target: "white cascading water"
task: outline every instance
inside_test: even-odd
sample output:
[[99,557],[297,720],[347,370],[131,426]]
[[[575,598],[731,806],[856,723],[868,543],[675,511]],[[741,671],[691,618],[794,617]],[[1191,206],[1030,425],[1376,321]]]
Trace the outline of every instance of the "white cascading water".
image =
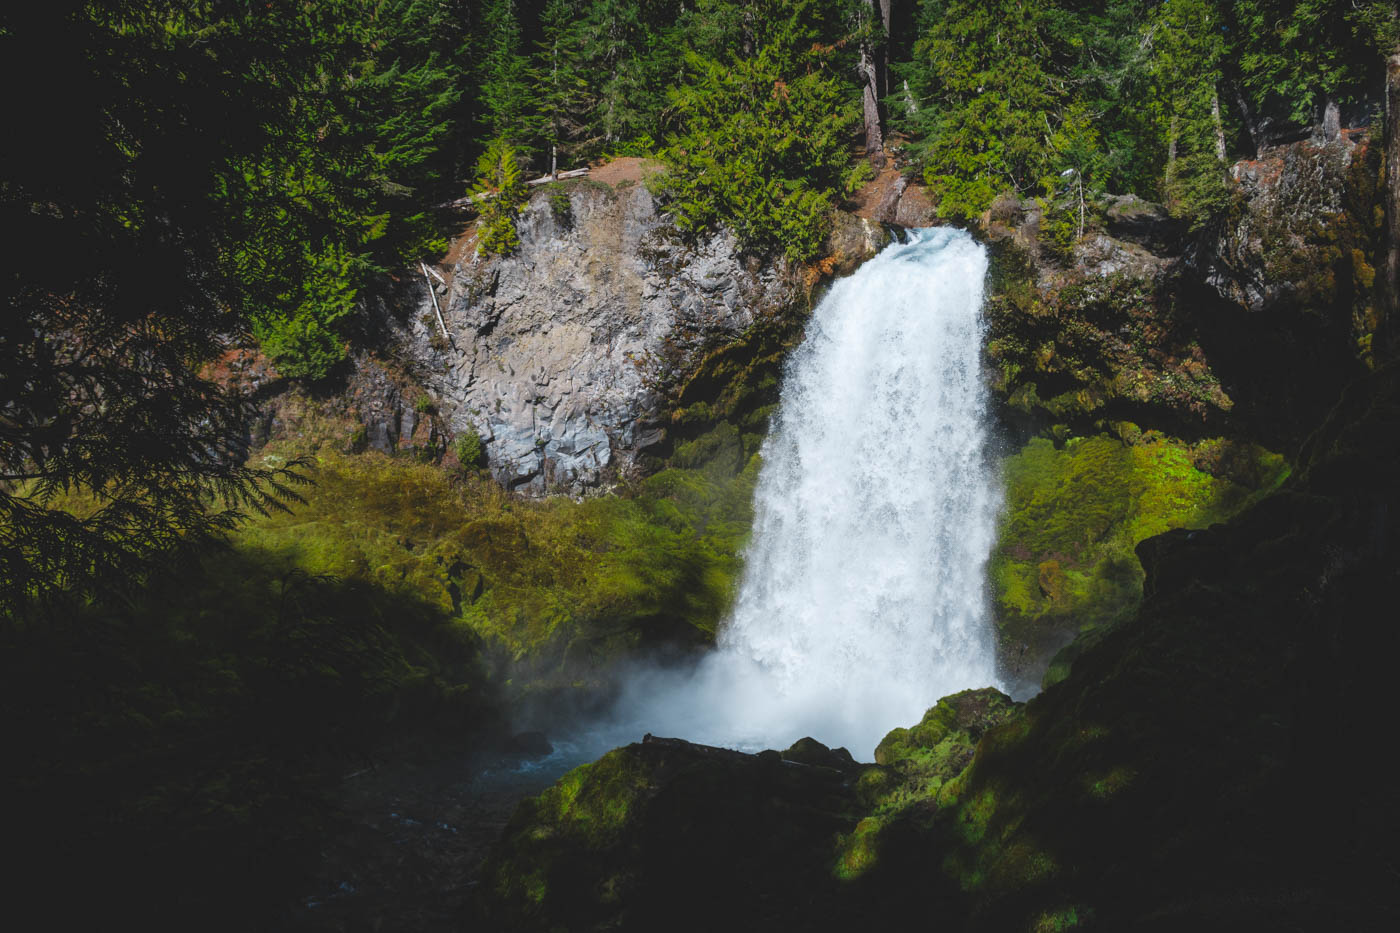
[[807,734],[867,759],[888,729],[915,723],[938,698],[962,689],[996,683],[993,646],[985,607],[985,567],[995,536],[1000,491],[988,462],[986,397],[980,368],[985,250],[964,232],[944,228],[913,232],[908,242],[894,244],[834,286],[815,311],[804,341],[787,364],[777,419],[762,452],[754,531],[735,608],[713,652],[689,674],[657,673],[636,677],[622,701],[621,718],[633,729],[739,748],[783,748]]

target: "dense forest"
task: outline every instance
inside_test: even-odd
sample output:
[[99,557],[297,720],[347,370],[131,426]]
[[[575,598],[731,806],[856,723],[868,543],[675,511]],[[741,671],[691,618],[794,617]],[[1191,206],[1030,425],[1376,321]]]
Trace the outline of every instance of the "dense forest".
[[[617,157],[644,157],[661,167],[645,184],[685,237],[731,230],[748,255],[793,267],[820,260],[836,212],[879,172],[896,171],[925,185],[940,219],[971,227],[1001,198],[1037,206],[1045,255],[1064,258],[1100,222],[1111,194],[1155,201],[1192,236],[1207,236],[1240,198],[1230,167],[1280,145],[1381,123],[1386,56],[1400,40],[1395,4],[1378,0],[53,0],[0,10],[0,60],[10,141],[0,152],[0,226],[7,234],[0,302],[0,698],[6,711],[5,809],[28,850],[22,882],[50,897],[71,883],[114,905],[168,887],[161,926],[222,900],[236,929],[289,900],[333,815],[323,788],[417,722],[434,737],[496,721],[506,652],[459,623],[468,573],[432,550],[473,523],[505,528],[529,512],[536,548],[492,557],[501,616],[579,613],[646,621],[670,611],[712,635],[739,567],[755,467],[741,462],[725,476],[664,472],[616,498],[526,510],[475,469],[484,454],[475,436],[452,456],[453,472],[417,461],[387,480],[387,467],[289,444],[250,460],[251,400],[210,375],[230,349],[256,347],[285,379],[313,393],[333,391],[351,356],[375,340],[368,308],[393,297],[407,268],[442,256],[470,220],[483,257],[519,249],[516,222],[534,182]],[[328,511],[328,496],[349,504],[340,530],[309,543],[282,521],[292,508]],[[394,587],[354,569],[354,561],[395,568]],[[431,596],[414,587],[428,577],[451,580]],[[259,885],[258,897],[236,904],[241,885]]]

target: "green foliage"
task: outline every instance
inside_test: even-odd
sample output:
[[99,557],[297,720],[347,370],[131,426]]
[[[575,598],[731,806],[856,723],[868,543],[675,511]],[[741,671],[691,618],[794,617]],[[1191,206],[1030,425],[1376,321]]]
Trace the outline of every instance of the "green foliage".
[[668,470],[651,477],[622,496],[525,502],[512,497],[489,479],[471,476],[457,480],[435,467],[392,460],[375,453],[347,456],[321,447],[307,503],[289,512],[258,519],[237,533],[236,544],[286,556],[301,571],[406,592],[447,613],[502,654],[523,661],[543,676],[552,676],[566,660],[584,671],[656,640],[704,641],[711,638],[731,599],[750,522],[756,460],[737,476],[697,470]]
[[558,169],[560,157],[571,158],[577,153],[587,128],[586,116],[589,99],[589,89],[582,62],[580,7],[578,0],[548,0],[540,16],[541,37],[538,41],[530,75],[534,99],[539,116],[539,135],[542,147],[549,155],[550,170]]
[[305,260],[306,271],[297,298],[283,303],[288,312],[264,314],[254,322],[253,332],[282,375],[312,381],[323,378],[346,356],[346,340],[337,333],[337,324],[355,312],[358,293],[354,283],[362,279],[356,274],[362,261],[348,253],[339,244],[332,244],[320,254],[307,256]]
[[484,46],[479,77],[486,133],[489,140],[507,140],[517,146],[527,144],[530,134],[530,112],[531,91],[528,58],[522,53],[521,26],[516,0],[487,0],[483,14]]
[[478,468],[484,465],[485,457],[484,445],[480,436],[474,429],[469,428],[457,435],[453,442],[453,451],[462,467],[469,470]]
[[[375,286],[385,271],[444,245],[427,206],[445,194],[452,149],[451,128],[461,106],[463,79],[451,38],[458,31],[441,6],[420,0],[398,0],[373,8],[364,0],[340,0],[312,8],[281,1],[239,20],[216,21],[203,27],[241,35],[250,48],[271,48],[286,60],[234,62],[247,70],[255,95],[273,89],[287,98],[285,109],[269,116],[262,145],[251,139],[224,163],[205,167],[218,179],[217,206],[237,224],[235,233],[225,245],[226,274],[238,289],[241,307],[284,374],[306,379],[322,378],[341,356],[358,295]],[[200,24],[183,20],[180,29],[192,44],[205,42]]]
[[552,182],[545,186],[551,211],[556,221],[564,226],[572,222],[572,201],[568,190],[561,182]]
[[266,76],[284,65],[283,81],[307,79],[303,36],[283,32],[287,10],[238,14],[211,22],[207,8],[180,15],[164,5],[120,3],[7,8],[0,15],[7,50],[0,63],[12,95],[11,123],[29,142],[4,148],[0,214],[12,242],[0,304],[0,615],[29,609],[31,600],[63,594],[79,602],[119,598],[191,543],[219,536],[248,512],[271,509],[291,494],[286,471],[244,468],[247,403],[202,375],[248,330],[242,312],[248,281],[230,277],[229,260],[248,236],[241,213],[226,202],[224,183],[243,159],[284,146],[282,127],[297,96]]
[[[999,193],[1010,190],[1024,196],[1046,178],[1082,161],[1085,186],[1167,201],[1175,213],[1199,228],[1229,205],[1229,187],[1224,167],[1241,149],[1265,143],[1264,128],[1319,121],[1325,101],[1352,105],[1377,94],[1383,58],[1397,34],[1392,4],[1381,2],[1336,3],[1329,0],[1117,0],[1088,4],[1064,0],[922,0],[911,60],[895,68],[909,83],[912,99],[891,95],[892,119],[903,129],[945,216],[965,219],[979,215]],[[1051,247],[1064,248],[1068,221],[1052,218]],[[1067,143],[1079,156],[1066,161]]]
[[799,10],[773,25],[754,54],[717,60],[691,53],[686,59],[688,81],[671,94],[680,130],[662,154],[673,169],[666,183],[680,227],[694,232],[721,222],[731,227],[748,247],[784,251],[791,260],[807,259],[817,251],[828,229],[833,198],[846,192],[850,175],[845,138],[857,119],[852,100],[836,71],[837,60],[813,41],[819,37],[799,19]]
[[1330,0],[1234,0],[1226,5],[1243,83],[1258,101],[1305,125],[1316,119],[1316,110],[1327,100],[1350,104],[1363,98],[1379,77],[1383,56],[1394,48],[1395,11],[1393,3],[1377,0],[1340,3]]
[[1167,204],[1175,215],[1191,219],[1195,228],[1217,214],[1229,203],[1224,156],[1216,150],[1225,133],[1220,98],[1225,47],[1220,15],[1213,0],[1169,0],[1155,11],[1153,69],[1162,121],[1166,128],[1168,155],[1164,187]]
[[1042,210],[1041,239],[1061,254],[1067,254],[1075,243],[1084,236],[1086,227],[1094,218],[1095,200],[1103,191],[1104,159],[1100,145],[1100,137],[1085,106],[1076,102],[1067,108],[1056,132],[1049,140],[1049,172],[1040,182],[1044,195],[1041,201]]
[[673,0],[645,2],[638,0],[592,0],[580,28],[587,70],[595,78],[591,91],[590,136],[609,149],[644,137],[659,138],[662,134],[662,113],[667,104],[667,89],[675,81],[682,55],[676,28],[683,5]]
[[923,176],[938,200],[939,213],[949,218],[970,218],[984,211],[998,193],[1009,188],[1029,192],[1048,169],[1044,132],[1048,130],[1056,102],[1055,84],[1047,69],[1047,3],[1042,0],[941,0],[924,5],[910,78],[921,107],[908,121],[919,137],[914,147],[924,166]]
[[504,255],[512,252],[520,245],[514,222],[520,207],[526,201],[527,193],[515,149],[503,139],[495,139],[478,160],[478,177],[473,195],[479,207],[478,232],[479,247],[485,255]]

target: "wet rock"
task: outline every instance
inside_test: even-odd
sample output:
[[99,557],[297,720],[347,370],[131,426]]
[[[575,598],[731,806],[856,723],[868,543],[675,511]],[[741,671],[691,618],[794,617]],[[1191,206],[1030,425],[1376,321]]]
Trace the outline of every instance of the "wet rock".
[[806,765],[824,767],[844,772],[853,770],[859,767],[848,750],[843,747],[833,749],[810,737],[804,737],[780,754],[783,760]]

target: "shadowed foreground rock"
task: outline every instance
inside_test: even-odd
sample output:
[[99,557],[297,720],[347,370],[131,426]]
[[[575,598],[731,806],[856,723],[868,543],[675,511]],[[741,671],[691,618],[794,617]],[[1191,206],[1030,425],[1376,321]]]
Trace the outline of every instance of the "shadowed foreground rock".
[[[773,750],[755,755],[648,736],[647,740],[612,751],[597,762],[575,769],[542,795],[521,804],[482,876],[482,914],[488,928],[518,930],[782,929],[795,916],[816,916],[841,909],[841,893],[830,885],[833,840],[856,825],[859,810],[851,779],[858,765],[844,770],[786,760]],[[840,762],[841,756],[811,740],[803,740],[798,757]]]
[[856,763],[844,748],[832,749],[807,736],[782,753],[769,750],[755,755],[652,736],[572,771],[542,795],[522,803],[484,870],[479,900],[483,922],[494,930],[808,930],[859,926],[869,911],[870,886],[855,882],[872,861],[880,826],[925,789],[955,777],[969,761],[978,737],[1020,709],[996,689],[968,690],[940,701],[914,730],[896,730],[881,746],[885,766]]

